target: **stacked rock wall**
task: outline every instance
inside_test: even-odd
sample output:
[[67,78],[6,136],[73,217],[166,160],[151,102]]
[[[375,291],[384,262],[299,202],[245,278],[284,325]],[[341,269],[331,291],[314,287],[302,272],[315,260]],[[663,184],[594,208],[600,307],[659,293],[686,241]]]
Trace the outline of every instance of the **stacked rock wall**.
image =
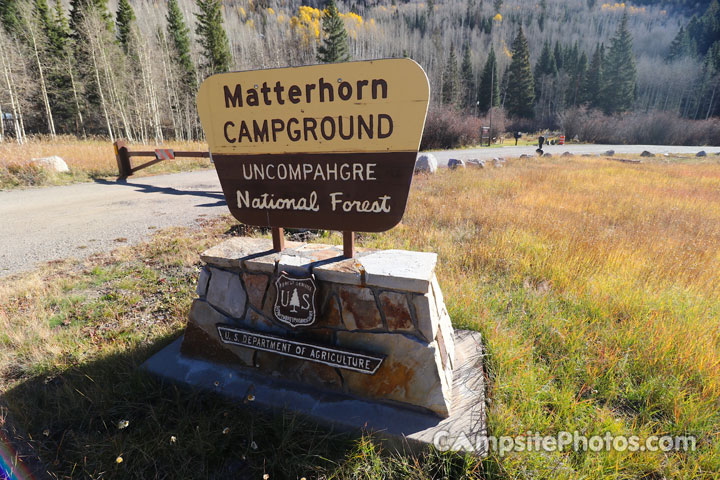
[[[183,354],[228,364],[287,381],[340,392],[350,395],[406,405],[431,411],[443,417],[449,416],[454,356],[453,331],[434,272],[436,254],[401,251],[367,251],[358,253],[355,259],[344,259],[338,246],[290,242],[281,254],[272,252],[270,239],[233,238],[203,253],[201,257],[206,264],[200,275],[197,289],[198,297],[193,304],[182,348]],[[217,329],[218,323],[293,340],[386,356],[374,375],[222,342]],[[273,318],[273,310],[277,294],[275,280],[282,271],[297,277],[313,275],[318,288],[316,297],[317,319],[309,326],[290,327]]]

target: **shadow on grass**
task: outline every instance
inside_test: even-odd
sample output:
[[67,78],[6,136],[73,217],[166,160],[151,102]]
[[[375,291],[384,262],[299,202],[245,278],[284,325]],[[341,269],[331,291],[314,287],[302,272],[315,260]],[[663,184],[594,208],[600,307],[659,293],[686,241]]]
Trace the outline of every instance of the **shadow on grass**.
[[15,439],[28,443],[54,478],[138,478],[227,479],[262,478],[263,473],[269,473],[271,478],[287,478],[314,477],[313,472],[330,469],[354,447],[353,439],[345,435],[333,434],[320,427],[289,414],[265,415],[215,394],[195,390],[163,382],[138,369],[139,365],[151,355],[171,342],[173,338],[167,337],[144,347],[119,353],[65,370],[54,376],[42,376],[29,379],[6,393],[4,399],[17,426],[27,434],[27,439]]

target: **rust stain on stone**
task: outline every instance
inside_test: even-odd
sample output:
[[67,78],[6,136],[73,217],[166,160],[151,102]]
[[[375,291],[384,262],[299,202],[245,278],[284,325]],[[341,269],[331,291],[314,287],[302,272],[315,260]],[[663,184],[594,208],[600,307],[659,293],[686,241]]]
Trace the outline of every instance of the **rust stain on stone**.
[[352,388],[354,393],[366,396],[384,398],[388,398],[400,401],[406,401],[408,392],[410,391],[410,384],[416,372],[407,365],[396,362],[390,362],[386,361],[379,370],[372,376],[360,374],[353,374],[354,381],[347,383],[353,383]]
[[342,301],[342,315],[348,329],[359,329],[368,330],[382,328],[382,320],[376,304],[373,293],[370,289],[359,287],[352,287],[346,286],[339,289],[340,297]]
[[322,314],[318,323],[318,326],[335,327],[341,327],[343,326],[337,299],[333,295],[329,301],[327,310]]
[[412,319],[405,296],[401,294],[390,292],[383,292],[379,297],[387,323],[388,330],[412,330],[413,326]]

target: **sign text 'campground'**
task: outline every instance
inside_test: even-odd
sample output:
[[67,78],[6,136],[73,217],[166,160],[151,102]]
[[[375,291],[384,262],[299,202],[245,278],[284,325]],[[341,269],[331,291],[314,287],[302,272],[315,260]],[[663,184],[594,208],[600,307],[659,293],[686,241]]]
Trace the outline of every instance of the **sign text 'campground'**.
[[364,231],[384,231],[397,224],[403,215],[428,104],[429,88],[426,75],[418,64],[408,59],[397,59],[230,73],[211,76],[201,85],[198,97],[199,112],[229,208],[237,219],[248,225]]

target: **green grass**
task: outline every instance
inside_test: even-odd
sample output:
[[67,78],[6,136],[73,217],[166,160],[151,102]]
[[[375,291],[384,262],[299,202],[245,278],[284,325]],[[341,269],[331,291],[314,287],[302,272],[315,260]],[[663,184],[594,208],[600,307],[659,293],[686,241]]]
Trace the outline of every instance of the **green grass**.
[[[720,474],[720,249],[720,165],[702,160],[624,164],[601,158],[560,158],[508,161],[506,168],[458,171],[416,178],[403,224],[384,234],[361,234],[362,246],[433,251],[439,254],[438,277],[455,327],[480,330],[486,343],[490,434],[515,436],[535,432],[546,435],[577,431],[583,434],[696,435],[698,449],[693,452],[514,452],[501,457],[496,451],[484,459],[433,450],[419,456],[389,452],[368,436],[358,439],[336,434],[288,415],[263,415],[219,397],[156,381],[137,371],[143,361],[182,333],[200,265],[196,253],[222,240],[234,222],[225,218],[195,230],[177,229],[161,232],[149,243],[80,261],[62,262],[0,284],[0,383],[11,423],[20,427],[14,440],[27,439],[33,453],[56,478],[261,478],[266,472],[272,478],[568,478],[604,479],[718,478]],[[323,241],[340,242],[337,232]]]

